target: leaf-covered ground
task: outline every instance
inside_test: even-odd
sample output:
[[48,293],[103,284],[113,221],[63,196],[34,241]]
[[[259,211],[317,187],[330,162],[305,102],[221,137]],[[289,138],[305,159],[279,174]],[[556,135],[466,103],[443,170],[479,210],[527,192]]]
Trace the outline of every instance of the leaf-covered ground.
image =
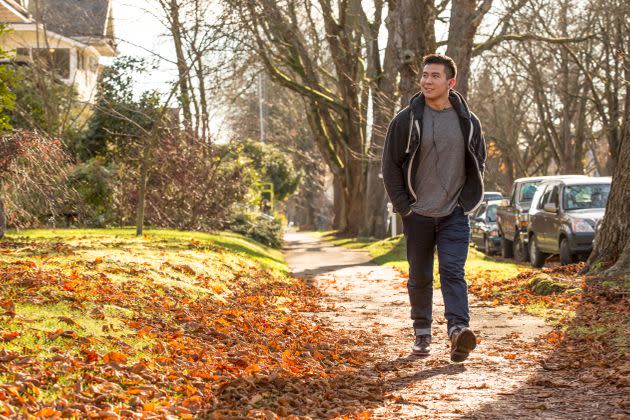
[[150,231],[142,238],[136,238],[131,230],[57,230],[14,233],[0,243],[0,417],[189,418],[201,416],[210,418],[299,416],[363,418],[366,409],[383,399],[380,385],[354,376],[367,355],[346,349],[354,339],[315,322],[304,314],[319,310],[319,291],[288,276],[280,253],[233,234],[212,235],[169,231]]
[[[521,341],[519,350],[540,352],[537,363],[540,367],[517,389],[499,393],[494,399],[469,411],[468,415],[473,418],[513,418],[525,416],[531,418],[630,418],[630,313],[630,278],[601,279],[588,277],[578,274],[584,263],[562,266],[552,259],[543,270],[497,257],[489,257],[471,248],[466,268],[469,290],[475,297],[492,309],[507,305],[515,309],[545,318],[554,327],[553,331],[540,337],[535,346],[524,347]],[[375,263],[394,266],[403,276],[407,275],[404,240],[400,237],[377,241],[335,237],[333,232],[324,235],[325,239],[341,246],[369,251]],[[505,353],[515,336],[496,341],[497,355],[518,360],[521,356],[517,352]],[[507,369],[505,375],[513,375],[514,371]]]

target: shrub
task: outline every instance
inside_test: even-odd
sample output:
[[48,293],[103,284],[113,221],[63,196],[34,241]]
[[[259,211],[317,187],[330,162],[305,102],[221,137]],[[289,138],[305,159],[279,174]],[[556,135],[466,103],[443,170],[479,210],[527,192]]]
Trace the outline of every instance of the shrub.
[[0,139],[0,193],[3,199],[7,222],[11,226],[19,228],[34,227],[48,224],[55,225],[59,223],[66,224],[77,222],[84,210],[79,194],[67,184],[68,175],[72,169],[72,163],[64,151],[60,141],[26,131],[18,131]]
[[282,241],[282,228],[280,222],[273,217],[265,214],[255,212],[243,211],[239,211],[234,213],[230,221],[224,227],[234,232],[242,234],[263,244],[269,246],[276,248],[280,248]]
[[113,196],[116,181],[115,177],[116,167],[113,165],[106,165],[103,158],[97,157],[79,165],[75,169],[69,176],[69,186],[77,191],[83,201],[86,205],[86,213],[83,217],[84,224],[94,227],[103,227],[111,224],[116,218]]

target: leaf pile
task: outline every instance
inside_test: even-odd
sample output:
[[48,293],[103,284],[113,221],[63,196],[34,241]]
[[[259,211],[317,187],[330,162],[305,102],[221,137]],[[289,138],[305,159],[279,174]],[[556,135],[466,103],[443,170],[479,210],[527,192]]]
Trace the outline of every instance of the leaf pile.
[[[28,247],[1,247],[0,255],[0,416],[79,417],[102,418],[177,418],[239,416],[274,418],[281,416],[332,418],[346,415],[361,418],[365,410],[384,398],[379,384],[354,374],[366,363],[367,354],[345,350],[354,339],[308,319],[306,312],[318,311],[319,291],[300,281],[294,281],[221,247],[188,247],[185,256],[179,247],[148,240],[141,244],[128,243],[124,240],[93,242],[93,248],[103,250],[96,259],[88,246],[70,241],[56,244],[54,253],[49,243],[28,242]],[[225,282],[202,271],[192,257],[219,268]],[[124,263],[124,256],[136,256]]]
[[577,275],[583,266],[583,263],[545,268],[541,270],[526,270],[507,280],[490,274],[482,270],[466,273],[469,281],[469,291],[479,298],[491,302],[494,307],[500,304],[508,304],[520,306],[532,304],[540,304],[546,307],[557,309],[572,310],[581,301],[582,291],[585,286],[583,276]]

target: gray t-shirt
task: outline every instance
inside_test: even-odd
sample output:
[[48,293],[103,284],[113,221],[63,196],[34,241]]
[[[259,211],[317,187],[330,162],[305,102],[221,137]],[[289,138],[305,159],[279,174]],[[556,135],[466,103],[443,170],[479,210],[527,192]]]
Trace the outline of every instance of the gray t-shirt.
[[456,207],[461,190],[465,182],[465,144],[456,111],[451,107],[439,112],[425,105],[422,124],[422,136],[419,161],[415,179],[415,191],[418,199],[411,207],[413,211],[421,215],[431,217],[441,217],[449,215]]

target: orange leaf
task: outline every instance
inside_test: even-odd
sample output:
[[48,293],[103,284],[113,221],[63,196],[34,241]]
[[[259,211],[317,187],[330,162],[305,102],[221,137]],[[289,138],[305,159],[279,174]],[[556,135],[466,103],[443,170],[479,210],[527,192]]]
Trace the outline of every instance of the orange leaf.
[[56,416],[62,414],[50,407],[46,407],[41,410],[35,414],[35,416],[42,417],[51,417]]
[[99,356],[98,355],[95,351],[89,350],[85,350],[84,352],[86,356],[85,360],[86,360],[87,363],[90,363],[98,361]]
[[2,333],[0,337],[0,341],[5,342],[11,341],[12,340],[20,336],[21,335],[20,332],[14,331],[7,331]]
[[128,359],[126,355],[122,353],[114,351],[112,351],[108,353],[103,357],[103,363],[107,363],[111,361],[119,363],[126,363]]

